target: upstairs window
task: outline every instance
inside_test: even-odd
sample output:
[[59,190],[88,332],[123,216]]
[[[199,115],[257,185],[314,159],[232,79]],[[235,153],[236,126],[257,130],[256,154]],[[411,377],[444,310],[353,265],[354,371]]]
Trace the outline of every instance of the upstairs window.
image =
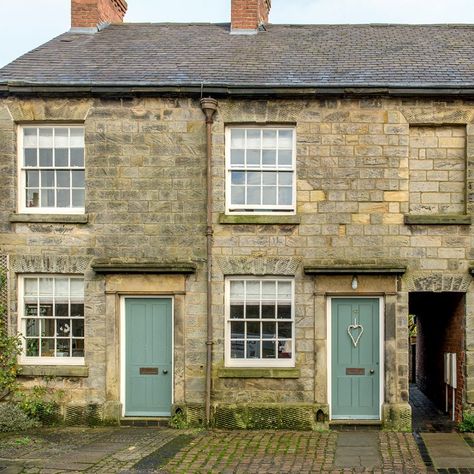
[[84,137],[84,128],[80,126],[28,126],[20,127],[19,145],[20,152],[19,195],[19,212],[30,213],[83,213],[85,198]]
[[226,195],[227,213],[257,213],[261,214],[270,213],[295,213],[295,132],[293,128],[283,127],[231,127],[226,130]]
[[294,283],[293,279],[267,278],[262,279],[248,278],[233,278],[226,281],[226,366],[287,367],[294,367]]

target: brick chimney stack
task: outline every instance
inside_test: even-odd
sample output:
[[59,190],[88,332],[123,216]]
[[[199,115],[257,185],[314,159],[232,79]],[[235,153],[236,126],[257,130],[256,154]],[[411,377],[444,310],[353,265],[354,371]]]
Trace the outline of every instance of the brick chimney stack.
[[271,6],[271,0],[231,0],[231,33],[252,33],[257,31],[260,26],[268,23],[269,13]]
[[126,0],[71,0],[71,28],[95,28],[104,23],[121,23],[127,10],[127,4]]

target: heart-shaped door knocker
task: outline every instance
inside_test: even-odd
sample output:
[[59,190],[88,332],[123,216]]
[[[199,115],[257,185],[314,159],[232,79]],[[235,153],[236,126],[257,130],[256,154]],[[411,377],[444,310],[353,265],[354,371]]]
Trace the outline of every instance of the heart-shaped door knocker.
[[347,331],[351,339],[354,346],[356,348],[364,331],[364,329],[362,325],[358,324],[356,319],[355,319],[353,324],[350,324],[347,329]]

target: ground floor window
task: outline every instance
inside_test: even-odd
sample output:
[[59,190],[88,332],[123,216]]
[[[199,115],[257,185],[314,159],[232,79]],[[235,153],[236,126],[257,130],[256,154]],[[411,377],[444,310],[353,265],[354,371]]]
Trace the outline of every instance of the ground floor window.
[[294,283],[293,279],[273,278],[231,278],[226,281],[226,365],[231,366],[275,366],[288,367],[294,365]]
[[19,296],[20,330],[24,338],[24,349],[22,359],[22,363],[33,363],[54,364],[58,363],[69,364],[83,363],[84,357],[84,281],[82,277],[58,275],[40,275],[36,276],[23,276],[19,278]]

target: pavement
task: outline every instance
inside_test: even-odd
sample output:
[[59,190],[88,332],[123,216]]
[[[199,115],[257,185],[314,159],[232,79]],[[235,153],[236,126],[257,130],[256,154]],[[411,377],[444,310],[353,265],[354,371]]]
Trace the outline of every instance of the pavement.
[[39,429],[21,434],[0,434],[0,474],[115,473],[300,473],[324,472],[329,473],[368,472],[377,473],[423,473],[427,472],[474,473],[474,434],[464,435],[456,433],[398,433],[378,431],[323,432],[267,431],[178,430],[158,427],[59,427]]

